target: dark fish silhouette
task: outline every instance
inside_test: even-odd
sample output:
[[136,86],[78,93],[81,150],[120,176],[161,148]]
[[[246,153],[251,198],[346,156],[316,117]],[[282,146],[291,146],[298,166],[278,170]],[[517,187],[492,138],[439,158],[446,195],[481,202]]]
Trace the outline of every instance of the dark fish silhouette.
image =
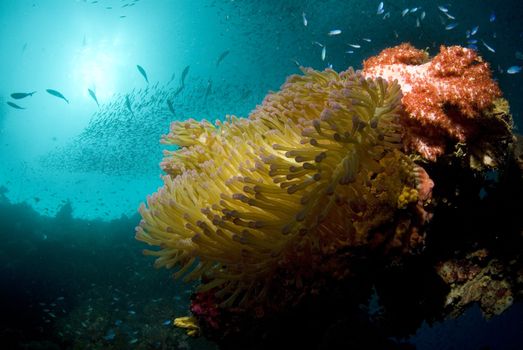
[[209,79],[208,81],[207,88],[205,94],[205,99],[207,99],[207,97],[211,94],[212,90],[212,80]]
[[63,99],[65,101],[69,104],[69,102],[59,91],[51,89],[46,89],[47,92],[52,95],[59,98]]
[[147,75],[144,69],[144,68],[139,65],[137,65],[137,68],[141,75],[143,76],[147,83],[149,83],[148,80]]
[[166,101],[169,109],[171,113],[175,116],[176,116],[176,115],[173,105],[171,101],[167,99]]
[[99,106],[99,104],[96,96],[94,91],[90,89],[88,89],[88,91],[90,95],[97,104],[98,108]]
[[7,104],[13,108],[18,109],[26,109],[22,107],[21,107],[18,105],[14,103],[8,101]]
[[189,65],[185,67],[182,73],[182,75],[180,80],[182,87],[185,83],[185,79],[189,71],[190,67],[190,65]]
[[130,96],[126,95],[126,102],[125,100],[126,106],[131,113],[131,114],[134,118],[134,114],[132,110],[131,105],[129,98],[129,97]]
[[230,52],[231,51],[227,50],[225,51],[221,54],[217,60],[216,65],[217,68],[218,66],[223,60]]
[[21,99],[26,97],[31,96],[37,92],[35,91],[34,91],[30,93],[12,93],[10,96],[14,99]]

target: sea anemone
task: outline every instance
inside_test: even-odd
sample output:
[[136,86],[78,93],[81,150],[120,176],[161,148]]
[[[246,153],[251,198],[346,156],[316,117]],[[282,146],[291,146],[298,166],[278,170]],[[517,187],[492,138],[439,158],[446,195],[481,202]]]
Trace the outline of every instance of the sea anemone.
[[298,290],[304,284],[310,271],[337,267],[321,265],[321,258],[347,247],[382,247],[391,242],[403,252],[409,250],[412,242],[405,233],[409,229],[381,230],[393,222],[398,211],[417,207],[430,197],[431,182],[426,173],[401,151],[401,128],[398,120],[402,110],[400,85],[382,79],[366,79],[351,69],[339,74],[329,68],[322,72],[303,68],[304,75],[290,76],[279,92],[268,95],[260,106],[247,118],[228,117],[225,123],[190,120],[172,123],[169,134],[162,137],[163,143],[178,145],[179,149],[167,152],[161,165],[167,175],[163,176],[164,185],[139,208],[143,219],[136,229],[136,239],[161,248],[155,251],[145,249],[145,254],[157,257],[155,267],[178,268],[175,277],[185,276],[185,280],[200,280],[199,292],[215,291],[221,306],[246,305],[251,301],[265,299],[271,292],[271,287],[280,283],[271,280],[282,270],[291,271],[285,275]]

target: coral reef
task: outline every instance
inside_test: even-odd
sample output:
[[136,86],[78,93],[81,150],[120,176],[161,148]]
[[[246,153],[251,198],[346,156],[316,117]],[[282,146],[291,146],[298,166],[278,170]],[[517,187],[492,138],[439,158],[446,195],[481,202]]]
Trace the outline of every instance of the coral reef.
[[[163,143],[180,147],[166,152],[162,164],[164,185],[139,210],[143,218],[136,230],[136,239],[158,248],[144,253],[156,257],[155,267],[177,268],[174,277],[200,281],[191,301],[191,316],[177,318],[174,323],[192,335],[201,334],[227,348],[266,348],[285,345],[331,348],[366,344],[369,334],[377,335],[376,343],[394,349],[388,338],[412,334],[423,321],[432,322],[448,315],[457,316],[472,304],[478,302],[486,317],[500,314],[522,295],[523,265],[521,254],[523,226],[512,219],[518,214],[505,198],[523,195],[522,143],[512,133],[513,120],[487,65],[474,51],[456,46],[443,47],[432,60],[426,52],[403,43],[365,61],[363,72],[303,69],[303,75],[290,76],[279,92],[272,93],[246,118],[228,117],[225,123],[190,120],[172,123],[169,134],[162,136]],[[374,294],[381,308],[371,312],[367,305]],[[350,342],[333,334],[350,328]],[[487,170],[500,172],[498,182],[488,179]],[[314,334],[329,334],[329,339],[318,340]],[[281,339],[294,339],[291,345]]]
[[[403,94],[402,102],[407,112],[401,122],[405,133],[403,141],[405,152],[417,152],[426,160],[435,161],[439,157],[452,150],[451,146],[458,147],[468,145],[460,154],[467,154],[472,165],[478,168],[498,166],[499,148],[506,149],[512,127],[507,102],[501,99],[501,92],[497,84],[491,77],[489,66],[474,50],[456,46],[441,46],[439,54],[430,59],[425,51],[416,49],[409,44],[402,45],[384,50],[377,56],[364,61],[363,75],[369,77],[381,77],[388,80],[397,80],[401,87]],[[485,131],[491,134],[486,139]]]
[[[379,79],[366,79],[351,70],[338,74],[331,70],[323,72],[305,70],[305,76],[291,76],[280,92],[269,95],[248,119],[231,118],[222,125],[191,121],[173,123],[163,142],[178,145],[181,149],[167,153],[161,167],[169,174],[163,178],[165,185],[140,208],[143,219],[137,230],[137,239],[162,248],[158,251],[145,251],[157,257],[156,266],[181,267],[175,276],[180,276],[190,270],[185,280],[202,279],[201,292],[216,288],[224,306],[264,299],[274,284],[291,283],[300,291],[306,278],[319,269],[328,274],[339,274],[334,265],[328,270],[321,263],[322,259],[346,246],[355,247],[365,245],[408,251],[422,241],[420,232],[410,229],[411,222],[422,225],[424,217],[405,218],[395,230],[379,231],[382,226],[394,220],[398,210],[415,207],[424,214],[423,204],[430,198],[431,181],[424,171],[399,150],[400,138],[397,120],[401,111],[399,85]],[[286,277],[277,271],[293,271]],[[275,275],[286,280],[275,282]]]

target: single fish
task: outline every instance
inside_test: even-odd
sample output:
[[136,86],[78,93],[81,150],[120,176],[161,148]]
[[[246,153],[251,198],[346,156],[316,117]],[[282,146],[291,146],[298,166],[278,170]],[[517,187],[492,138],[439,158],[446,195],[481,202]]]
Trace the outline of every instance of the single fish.
[[345,53],[353,54],[355,52],[352,50],[347,50],[349,51],[345,51]]
[[128,343],[131,345],[137,343],[138,339],[136,338],[132,338],[134,339],[131,339]]
[[377,15],[380,15],[384,13],[384,3],[382,2],[380,2],[378,6],[377,13]]
[[56,90],[50,89],[46,89],[46,91],[50,94],[54,96],[62,99],[68,103],[69,105],[69,101],[65,98],[63,94]]
[[180,86],[175,92],[173,96],[175,97],[182,92],[185,86],[186,85],[180,85]]
[[325,46],[324,45],[316,41],[314,41],[313,44],[315,44],[321,47]]
[[448,13],[443,13],[450,19],[455,20],[455,17],[451,15]]
[[382,19],[384,20],[390,17],[390,12],[386,12],[388,13],[385,13]]
[[88,89],[89,94],[93,99],[96,103],[99,108],[99,103],[96,96],[94,91],[90,89]]
[[176,116],[175,110],[173,105],[171,101],[168,99],[167,98],[166,102],[168,106],[169,110],[173,115],[174,116]]
[[472,36],[475,35],[478,31],[479,30],[479,26],[476,26],[472,28],[470,32],[471,37]]
[[322,61],[324,61],[326,57],[326,48],[327,47],[323,46],[321,54]]
[[424,20],[426,16],[426,12],[424,11],[423,11],[420,16],[420,20]]
[[409,8],[405,8],[401,13],[403,18],[408,12],[409,14]]
[[492,22],[494,22],[496,20],[496,16],[495,12],[492,11],[489,17],[489,21]]
[[170,320],[166,320],[162,322],[162,325],[166,326],[171,324],[173,322]]
[[458,23],[451,23],[447,25],[446,24],[445,30],[451,30],[457,27],[458,25]]
[[303,11],[302,15],[303,21],[303,25],[306,26],[307,26],[308,22],[306,16],[306,15]]
[[181,79],[180,78],[181,85],[185,85],[185,79],[189,71],[190,67],[190,65],[189,65],[187,66],[186,66],[182,72]]
[[216,63],[216,67],[218,67],[218,66],[223,60],[230,52],[231,51],[227,50],[223,52],[222,52],[218,59],[217,59]]
[[483,45],[490,51],[494,53],[496,52],[495,49],[487,44],[482,40],[481,40]]
[[419,18],[416,18],[416,27],[420,27],[420,22]]
[[369,38],[362,38],[363,41],[369,42],[373,41]]
[[9,101],[7,102],[6,103],[13,108],[18,109],[27,109],[22,107],[21,107],[18,105]]
[[134,117],[134,113],[131,107],[131,103],[129,99],[129,95],[126,95],[126,99],[125,103],[127,108],[130,112],[133,117]]
[[478,42],[479,41],[475,39],[471,39],[466,42],[469,44],[477,44]]
[[439,7],[438,5],[438,8],[441,12],[446,13],[448,12],[448,8],[447,8],[444,6],[440,5]]
[[212,90],[212,79],[211,81],[209,78],[208,83],[205,95],[205,99],[207,99],[207,97],[211,94]]
[[414,12],[418,11],[419,7],[413,7],[415,8],[411,8],[409,12],[412,13],[416,13]]
[[515,66],[517,65],[513,66],[512,66],[508,68],[506,72],[509,74],[516,74],[521,72],[522,68],[521,66]]
[[347,44],[350,46],[354,48],[359,48],[362,47],[358,44]]
[[21,99],[26,97],[31,96],[37,92],[35,91],[34,91],[30,93],[12,93],[10,96],[14,99]]
[[116,335],[115,331],[113,329],[109,329],[106,334],[103,338],[106,340],[110,341],[114,340],[114,339]]
[[148,80],[147,74],[146,73],[143,67],[139,65],[136,66],[141,75],[143,76],[147,83],[149,83]]
[[338,29],[335,29],[328,32],[329,37],[330,36],[333,36],[338,35],[342,33],[342,31]]

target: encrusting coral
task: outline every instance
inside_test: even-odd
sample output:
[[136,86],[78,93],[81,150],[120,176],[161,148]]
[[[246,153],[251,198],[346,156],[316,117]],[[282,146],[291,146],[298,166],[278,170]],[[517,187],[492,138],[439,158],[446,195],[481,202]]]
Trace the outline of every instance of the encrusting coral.
[[332,254],[343,247],[368,245],[377,246],[389,243],[395,248],[407,251],[414,245],[403,227],[400,238],[371,234],[374,230],[393,221],[396,211],[410,206],[423,211],[423,203],[430,198],[431,182],[426,173],[399,150],[401,138],[398,120],[402,112],[400,85],[380,79],[366,79],[351,69],[339,74],[330,69],[323,72],[306,69],[304,76],[291,76],[279,92],[268,95],[263,103],[246,119],[229,117],[227,122],[214,125],[207,122],[186,121],[173,123],[169,134],[163,137],[163,143],[179,145],[179,150],[167,151],[162,166],[167,175],[163,177],[164,185],[139,208],[143,219],[135,232],[137,239],[161,248],[157,251],[146,250],[145,254],[157,256],[156,267],[179,267],[175,277],[185,276],[185,280],[201,279],[200,292],[214,290],[224,306],[236,304],[244,305],[255,299],[260,300],[270,294],[271,280],[279,269],[288,269],[295,272],[292,282],[299,288],[310,271],[314,269],[323,255]]

